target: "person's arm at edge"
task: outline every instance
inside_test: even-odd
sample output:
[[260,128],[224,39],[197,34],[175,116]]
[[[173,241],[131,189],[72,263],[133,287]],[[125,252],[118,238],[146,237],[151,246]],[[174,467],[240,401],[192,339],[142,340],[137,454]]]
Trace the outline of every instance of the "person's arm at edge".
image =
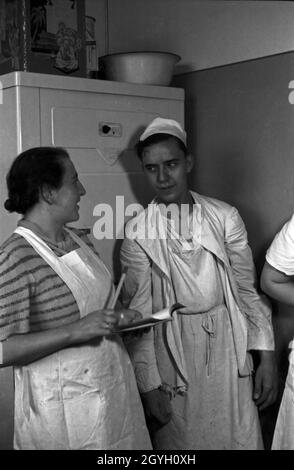
[[112,329],[116,324],[118,320],[118,312],[108,309],[90,313],[85,317],[70,324],[57,328],[39,332],[12,335],[2,342],[2,362],[1,367],[16,365],[20,366],[28,364],[48,355],[65,348],[90,341],[99,336],[107,336],[112,334]]
[[261,287],[264,292],[274,299],[290,306],[294,306],[294,285],[293,276],[287,275],[280,271],[276,269],[272,266],[266,261],[264,265],[263,270],[261,276]]

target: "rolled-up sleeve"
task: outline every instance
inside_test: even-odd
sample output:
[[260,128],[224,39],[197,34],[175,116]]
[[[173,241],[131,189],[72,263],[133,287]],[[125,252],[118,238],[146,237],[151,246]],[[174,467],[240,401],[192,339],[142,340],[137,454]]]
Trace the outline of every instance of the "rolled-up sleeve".
[[0,342],[13,335],[26,333],[30,331],[30,297],[32,285],[30,278],[31,274],[27,273],[25,263],[4,252],[0,251]]
[[294,214],[291,219],[284,225],[280,231],[275,237],[271,245],[267,251],[266,255],[266,259],[268,263],[276,269],[290,276],[294,275]]
[[[126,238],[123,242],[120,255],[121,259],[122,268],[127,268],[127,273],[123,289],[123,303],[126,308],[134,309],[140,312],[145,318],[152,314],[152,281],[150,260],[146,254],[135,240],[130,240]],[[126,345],[133,364],[140,392],[147,392],[161,386],[161,379],[158,370],[154,348],[154,342],[153,329],[151,328],[148,332],[144,333],[139,337],[137,336],[129,337]]]
[[240,306],[247,320],[248,326],[248,350],[274,350],[274,339],[272,321],[271,307],[268,299],[257,291],[257,278],[251,250],[248,244],[247,233],[244,223],[236,208],[232,208],[225,221],[225,237],[226,249],[235,278],[239,295]]

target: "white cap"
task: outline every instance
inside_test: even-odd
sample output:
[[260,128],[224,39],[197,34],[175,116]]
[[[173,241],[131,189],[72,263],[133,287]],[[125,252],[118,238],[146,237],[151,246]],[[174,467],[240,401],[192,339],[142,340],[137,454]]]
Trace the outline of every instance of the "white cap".
[[187,148],[187,137],[186,133],[178,122],[174,120],[157,117],[149,124],[138,140],[143,141],[152,135],[163,133],[172,135],[180,139],[184,144]]

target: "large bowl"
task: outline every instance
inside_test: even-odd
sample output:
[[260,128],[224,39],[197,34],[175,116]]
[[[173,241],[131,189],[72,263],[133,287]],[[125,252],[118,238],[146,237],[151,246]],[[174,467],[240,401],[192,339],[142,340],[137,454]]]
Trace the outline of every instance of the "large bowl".
[[127,53],[118,53],[106,55],[99,58],[99,69],[101,70],[103,78],[109,80],[133,83],[142,84],[168,86],[172,79],[175,64],[180,60],[180,56],[172,53],[162,52],[129,52]]

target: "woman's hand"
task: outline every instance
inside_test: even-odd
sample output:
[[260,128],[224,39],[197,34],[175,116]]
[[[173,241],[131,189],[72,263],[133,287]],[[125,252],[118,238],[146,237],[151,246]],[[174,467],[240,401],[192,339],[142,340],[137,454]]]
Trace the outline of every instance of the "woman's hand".
[[78,343],[82,342],[86,342],[100,336],[108,336],[112,334],[119,321],[118,312],[112,309],[103,309],[91,313],[69,326],[72,328],[74,337],[73,341]]
[[133,310],[124,310],[102,309],[91,313],[79,320],[67,325],[53,329],[34,333],[19,334],[9,337],[3,344],[3,366],[27,365],[39,359],[62,349],[76,345],[86,343],[94,339],[112,335],[119,322],[129,322],[133,321],[141,316],[139,313]]
[[64,348],[89,342],[100,337],[112,335],[114,329],[118,323],[118,318],[116,310],[106,309],[102,309],[91,313],[81,319],[74,322],[68,325],[44,331],[11,336],[7,340],[3,342],[3,364],[5,367],[11,365],[16,366],[30,364],[30,363]]
[[142,317],[141,313],[135,310],[127,309],[121,309],[116,311],[118,319],[118,325],[119,327],[124,326],[126,326],[132,323],[141,319]]

